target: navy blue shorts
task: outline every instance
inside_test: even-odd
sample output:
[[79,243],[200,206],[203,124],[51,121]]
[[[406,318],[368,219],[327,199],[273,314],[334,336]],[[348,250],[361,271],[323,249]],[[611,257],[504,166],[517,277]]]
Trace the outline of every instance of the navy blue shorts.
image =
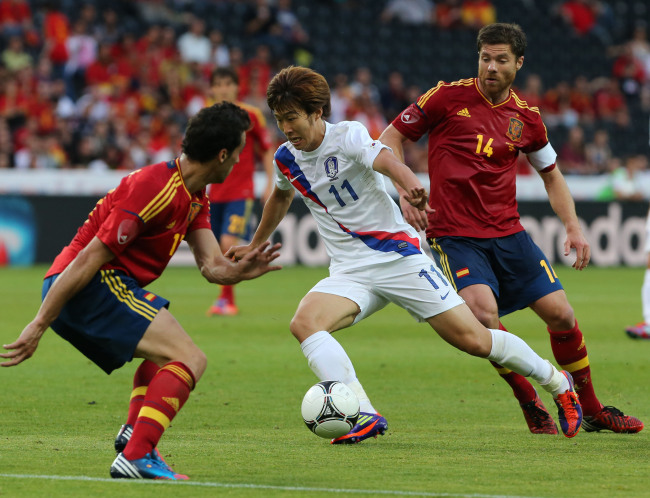
[[210,203],[211,228],[218,241],[223,234],[234,236],[245,240],[249,239],[251,231],[250,223],[253,204],[253,199],[242,200],[220,203]]
[[[51,324],[51,328],[60,336],[69,342],[88,358],[109,374],[132,359],[137,345],[159,310],[169,306],[169,301],[141,288],[135,280],[121,272],[112,270],[102,271],[94,276],[90,283],[66,303],[57,319]],[[54,275],[45,279],[42,290],[43,300],[58,275]]]
[[553,292],[563,288],[548,260],[544,254],[524,230],[510,236],[484,239],[478,238],[447,236],[428,240],[434,257],[439,266],[455,286],[457,291],[472,284],[484,284],[489,286],[495,294],[499,310],[499,316],[503,316],[517,310],[525,308],[535,301]]

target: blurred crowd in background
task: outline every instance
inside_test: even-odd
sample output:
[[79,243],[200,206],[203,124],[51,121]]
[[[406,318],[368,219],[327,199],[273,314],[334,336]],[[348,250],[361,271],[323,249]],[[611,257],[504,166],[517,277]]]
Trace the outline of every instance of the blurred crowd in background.
[[[0,168],[77,168],[130,170],[177,156],[187,119],[210,100],[209,76],[217,66],[232,66],[240,76],[240,100],[256,105],[267,114],[269,130],[279,144],[283,141],[265,104],[266,85],[275,72],[288,64],[308,65],[325,74],[332,88],[332,122],[348,119],[361,121],[375,138],[399,112],[440,79],[451,80],[476,76],[475,34],[482,25],[497,21],[520,23],[530,38],[524,69],[515,82],[519,97],[540,109],[565,174],[612,176],[612,187],[602,198],[640,198],[635,186],[636,175],[648,170],[648,122],[650,118],[650,41],[648,37],[649,5],[635,0],[575,0],[539,2],[532,0],[239,0],[144,0],[80,1],[0,0]],[[424,142],[408,146],[406,160],[417,171],[426,172],[426,148]],[[540,19],[557,30],[542,37],[544,28]],[[533,173],[523,159],[519,174]],[[433,36],[438,43],[419,42]],[[575,73],[586,62],[583,72]]]

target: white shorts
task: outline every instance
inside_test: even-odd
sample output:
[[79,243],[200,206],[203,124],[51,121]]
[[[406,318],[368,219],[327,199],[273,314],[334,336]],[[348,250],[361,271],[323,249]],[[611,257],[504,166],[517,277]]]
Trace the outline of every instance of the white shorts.
[[405,309],[417,320],[421,322],[431,317],[464,303],[464,302],[438,268],[433,260],[423,254],[416,254],[386,263],[367,266],[350,271],[335,273],[317,283],[310,291],[326,293],[340,296],[350,299],[358,305],[361,311],[353,323],[358,322],[384,307],[391,302]]

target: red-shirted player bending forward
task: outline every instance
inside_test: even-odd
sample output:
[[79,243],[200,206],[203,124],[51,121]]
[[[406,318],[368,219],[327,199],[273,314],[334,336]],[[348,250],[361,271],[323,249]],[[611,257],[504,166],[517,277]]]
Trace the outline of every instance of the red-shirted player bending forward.
[[224,257],[210,228],[206,184],[223,182],[238,160],[250,122],[247,113],[233,104],[225,103],[203,109],[190,120],[183,143],[183,155],[174,160],[145,167],[124,178],[118,187],[101,199],[71,242],[59,255],[46,275],[43,287],[43,302],[35,318],[26,326],[17,340],[3,347],[10,351],[0,356],[9,360],[1,364],[6,367],[17,365],[33,355],[44,332],[50,327],[108,373],[134,358],[144,358],[136,372],[127,419],[114,444],[118,454],[110,469],[111,476],[117,478],[188,479],[185,475],[175,473],[162,459],[156,448],[158,441],[186,400],[206,368],[206,357],[167,309],[169,301],[142,288],[160,276],[183,238],[190,246],[202,275],[211,283],[228,284],[256,277],[280,267],[268,265],[277,258],[279,245],[265,245],[237,263]]

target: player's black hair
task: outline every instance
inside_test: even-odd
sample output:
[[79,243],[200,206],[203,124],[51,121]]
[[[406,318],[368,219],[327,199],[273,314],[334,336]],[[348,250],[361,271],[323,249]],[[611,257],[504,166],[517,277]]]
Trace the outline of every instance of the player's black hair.
[[204,163],[214,159],[222,149],[226,149],[230,154],[241,144],[242,134],[250,128],[252,122],[247,112],[236,105],[228,102],[222,102],[203,109],[191,118],[188,124],[182,144],[182,151],[192,160]]
[[308,68],[297,66],[290,66],[281,70],[270,82],[267,89],[267,104],[272,112],[286,112],[292,110],[301,110],[310,115],[322,108],[324,119],[331,113],[330,90],[326,80],[322,75]]
[[228,78],[232,80],[238,87],[239,83],[239,77],[237,73],[234,68],[230,67],[218,67],[212,72],[211,79],[211,84],[214,85],[216,80],[219,79]]
[[480,30],[477,37],[477,46],[479,54],[483,45],[508,44],[516,58],[524,56],[527,45],[527,41],[525,33],[518,24],[510,23],[495,23],[484,26]]

